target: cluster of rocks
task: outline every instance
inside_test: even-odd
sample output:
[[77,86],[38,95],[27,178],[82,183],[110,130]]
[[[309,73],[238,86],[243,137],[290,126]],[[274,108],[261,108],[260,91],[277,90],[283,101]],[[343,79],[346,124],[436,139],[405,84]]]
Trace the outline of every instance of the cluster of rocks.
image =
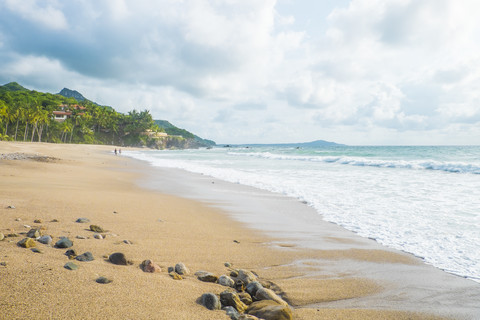
[[198,299],[202,305],[211,310],[223,309],[232,320],[262,319],[269,320],[288,320],[293,318],[292,310],[286,301],[285,301],[265,284],[262,284],[254,273],[250,271],[241,269],[231,270],[230,275],[222,275],[218,277],[209,272],[203,271],[199,271],[195,274],[200,281],[217,283],[228,288],[219,295],[212,293],[205,293]]
[[[60,249],[68,249],[64,254],[71,260],[75,260],[81,262],[86,262],[93,261],[94,257],[92,253],[88,251],[78,255],[75,249],[71,249],[73,246],[73,241],[67,237],[59,237],[57,241],[53,244],[53,240],[52,236],[42,234],[46,229],[44,226],[31,228],[28,224],[23,226],[31,229],[24,233],[20,233],[25,235],[26,237],[17,242],[17,245],[24,248],[31,248],[32,251],[36,253],[44,253],[37,246],[37,242],[49,246]],[[63,267],[69,270],[76,270],[80,267],[72,261],[68,261]],[[0,232],[0,241],[10,237],[19,237],[20,235],[16,233],[12,233],[5,235]],[[95,225],[90,225],[90,231],[107,232],[102,228]],[[100,277],[95,281],[98,283],[109,283],[113,281],[104,277]],[[85,223],[90,221],[85,218],[79,218],[76,222]],[[43,223],[42,219],[35,219],[33,223]],[[80,239],[86,239],[86,237],[80,236],[76,237]],[[14,209],[14,206],[9,206],[8,209]],[[16,221],[21,221],[21,219],[17,217]],[[55,219],[50,222],[59,222]],[[112,262],[112,264],[116,262],[115,258]]]
[[0,160],[33,160],[37,161],[48,162],[58,160],[57,158],[53,157],[46,156],[42,156],[37,154],[33,154],[23,153],[15,152],[17,153],[0,154]]
[[[288,320],[293,318],[292,311],[288,303],[284,300],[271,289],[269,283],[263,282],[252,272],[244,269],[232,269],[231,264],[225,263],[230,273],[218,276],[210,272],[204,271],[198,271],[194,274],[199,281],[214,283],[227,288],[219,294],[209,293],[203,294],[197,301],[210,310],[224,310],[232,320],[253,320],[257,319],[274,320]],[[53,238],[49,235],[43,235],[44,227],[34,227],[25,233],[26,237],[16,243],[19,247],[28,248],[37,253],[43,253],[35,246],[39,243],[61,249],[68,249],[65,253],[69,260],[63,267],[69,270],[76,270],[80,267],[73,261],[86,262],[96,260],[90,251],[79,254],[73,248],[73,241],[67,237],[60,237],[53,245]],[[184,263],[180,262],[175,265],[167,268],[168,275],[175,280],[182,280],[190,275],[190,271]],[[134,264],[122,252],[116,252],[103,257],[112,264],[126,266]],[[144,272],[153,273],[162,273],[162,268],[151,259],[146,259],[139,266]],[[106,230],[97,225],[91,224],[88,229],[98,235],[105,234]],[[95,281],[101,284],[107,284],[113,281],[105,277],[99,277]],[[6,234],[0,233],[0,242],[7,237],[18,237],[18,234]],[[76,223],[90,223],[88,218],[77,218]],[[124,240],[124,244],[132,244],[129,240]],[[41,223],[41,220],[35,220],[34,223]],[[84,240],[85,237],[76,236]]]

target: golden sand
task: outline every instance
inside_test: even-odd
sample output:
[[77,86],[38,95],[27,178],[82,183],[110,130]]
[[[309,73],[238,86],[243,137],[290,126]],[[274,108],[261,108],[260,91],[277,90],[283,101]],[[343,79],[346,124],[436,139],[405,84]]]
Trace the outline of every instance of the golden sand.
[[[0,261],[7,265],[0,267],[0,319],[203,319],[229,319],[223,311],[211,311],[196,303],[197,299],[205,292],[219,293],[225,290],[221,285],[198,281],[193,273],[201,269],[220,275],[230,273],[223,263],[230,262],[236,268],[250,269],[272,284],[295,308],[294,315],[296,319],[426,319],[425,315],[394,311],[317,309],[305,307],[319,302],[369,295],[382,289],[382,285],[369,280],[347,278],[329,279],[317,274],[310,274],[308,265],[299,268],[294,262],[298,259],[365,259],[393,263],[415,263],[402,255],[379,250],[365,252],[361,250],[328,251],[300,249],[287,244],[276,247],[271,246],[271,239],[248,229],[221,212],[198,202],[142,189],[134,183],[140,172],[136,161],[112,154],[113,147],[103,146],[0,142],[0,153],[6,154],[16,152],[52,157],[22,160],[0,160],[0,233],[18,233],[20,237],[10,237],[0,242]],[[62,267],[69,261],[64,249],[58,249],[38,243],[41,254],[15,245],[28,230],[28,226],[45,228],[44,233],[52,236],[54,243],[61,235],[71,238],[78,255],[89,250],[96,259],[90,262],[75,262],[80,269],[72,271]],[[166,269],[182,261],[192,273],[183,280],[172,280]],[[74,222],[82,216],[107,230],[105,240],[94,239],[88,224]],[[134,264],[127,266],[112,265],[104,257],[114,252],[123,252]],[[162,267],[162,273],[144,273],[139,266],[144,259],[151,259]],[[97,284],[94,279],[104,276],[113,280],[111,284]],[[133,244],[126,244],[122,240],[129,240]],[[88,239],[76,239],[78,235]],[[11,204],[16,209],[7,209]],[[33,223],[38,218],[42,223]]]

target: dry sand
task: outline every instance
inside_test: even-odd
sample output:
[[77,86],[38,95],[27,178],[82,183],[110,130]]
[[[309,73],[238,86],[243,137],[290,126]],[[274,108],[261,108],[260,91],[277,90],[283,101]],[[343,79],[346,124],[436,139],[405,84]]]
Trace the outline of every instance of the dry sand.
[[[21,235],[0,241],[0,271],[0,319],[216,319],[229,319],[223,311],[209,311],[195,301],[205,292],[221,293],[226,287],[197,280],[193,272],[204,269],[218,275],[230,273],[223,263],[230,262],[234,267],[252,270],[275,288],[294,308],[294,319],[441,319],[432,315],[390,310],[347,309],[321,309],[312,305],[324,301],[335,301],[370,295],[383,290],[385,284],[366,279],[345,276],[327,277],[315,273],[309,274],[309,265],[300,267],[293,262],[299,259],[334,257],[341,259],[371,259],[394,264],[414,264],[418,262],[403,255],[385,251],[364,252],[357,250],[325,251],[296,248],[287,244],[273,247],[271,238],[249,229],[222,212],[199,202],[140,188],[135,184],[138,162],[113,154],[111,146],[70,145],[0,142],[0,154],[10,154],[16,152],[50,157],[34,157],[23,160],[0,160],[0,233],[16,233]],[[92,252],[96,260],[89,262],[76,262],[79,270],[71,271],[63,267],[69,260],[64,254],[66,250],[37,244],[42,253],[36,253],[16,245],[29,229],[26,225],[45,228],[44,234],[52,235],[55,243],[61,235],[73,240],[76,253]],[[185,280],[173,280],[165,270],[182,261],[192,272]],[[79,217],[84,217],[108,230],[106,239],[94,239],[88,225],[74,222]],[[129,266],[116,266],[105,260],[104,256],[115,252],[122,252],[135,263]],[[162,267],[162,273],[151,274],[143,272],[138,266],[144,259],[152,259]],[[114,280],[109,284],[99,284],[94,281],[100,275]],[[125,244],[122,240],[130,240],[133,244]],[[40,219],[43,223],[34,223],[34,219]],[[75,239],[83,235],[88,239]]]

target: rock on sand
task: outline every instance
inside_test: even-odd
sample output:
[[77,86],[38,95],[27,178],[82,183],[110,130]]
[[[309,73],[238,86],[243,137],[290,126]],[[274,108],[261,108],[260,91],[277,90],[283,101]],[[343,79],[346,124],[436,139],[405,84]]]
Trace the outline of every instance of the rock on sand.
[[109,261],[114,264],[119,265],[128,265],[128,262],[125,255],[123,253],[117,252],[112,254],[109,257]]

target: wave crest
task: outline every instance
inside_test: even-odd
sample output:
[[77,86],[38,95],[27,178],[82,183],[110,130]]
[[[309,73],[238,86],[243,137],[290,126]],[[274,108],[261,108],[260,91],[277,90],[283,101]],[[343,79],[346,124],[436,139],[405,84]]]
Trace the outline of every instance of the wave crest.
[[345,165],[360,166],[386,168],[395,168],[421,170],[432,170],[443,171],[451,173],[461,173],[480,174],[480,165],[460,162],[444,162],[433,160],[398,160],[372,159],[361,157],[335,156],[316,156],[288,155],[276,154],[268,152],[253,152],[249,153],[241,152],[229,152],[228,154],[239,156],[244,156],[262,158],[273,160],[307,161],[316,162],[333,163]]

